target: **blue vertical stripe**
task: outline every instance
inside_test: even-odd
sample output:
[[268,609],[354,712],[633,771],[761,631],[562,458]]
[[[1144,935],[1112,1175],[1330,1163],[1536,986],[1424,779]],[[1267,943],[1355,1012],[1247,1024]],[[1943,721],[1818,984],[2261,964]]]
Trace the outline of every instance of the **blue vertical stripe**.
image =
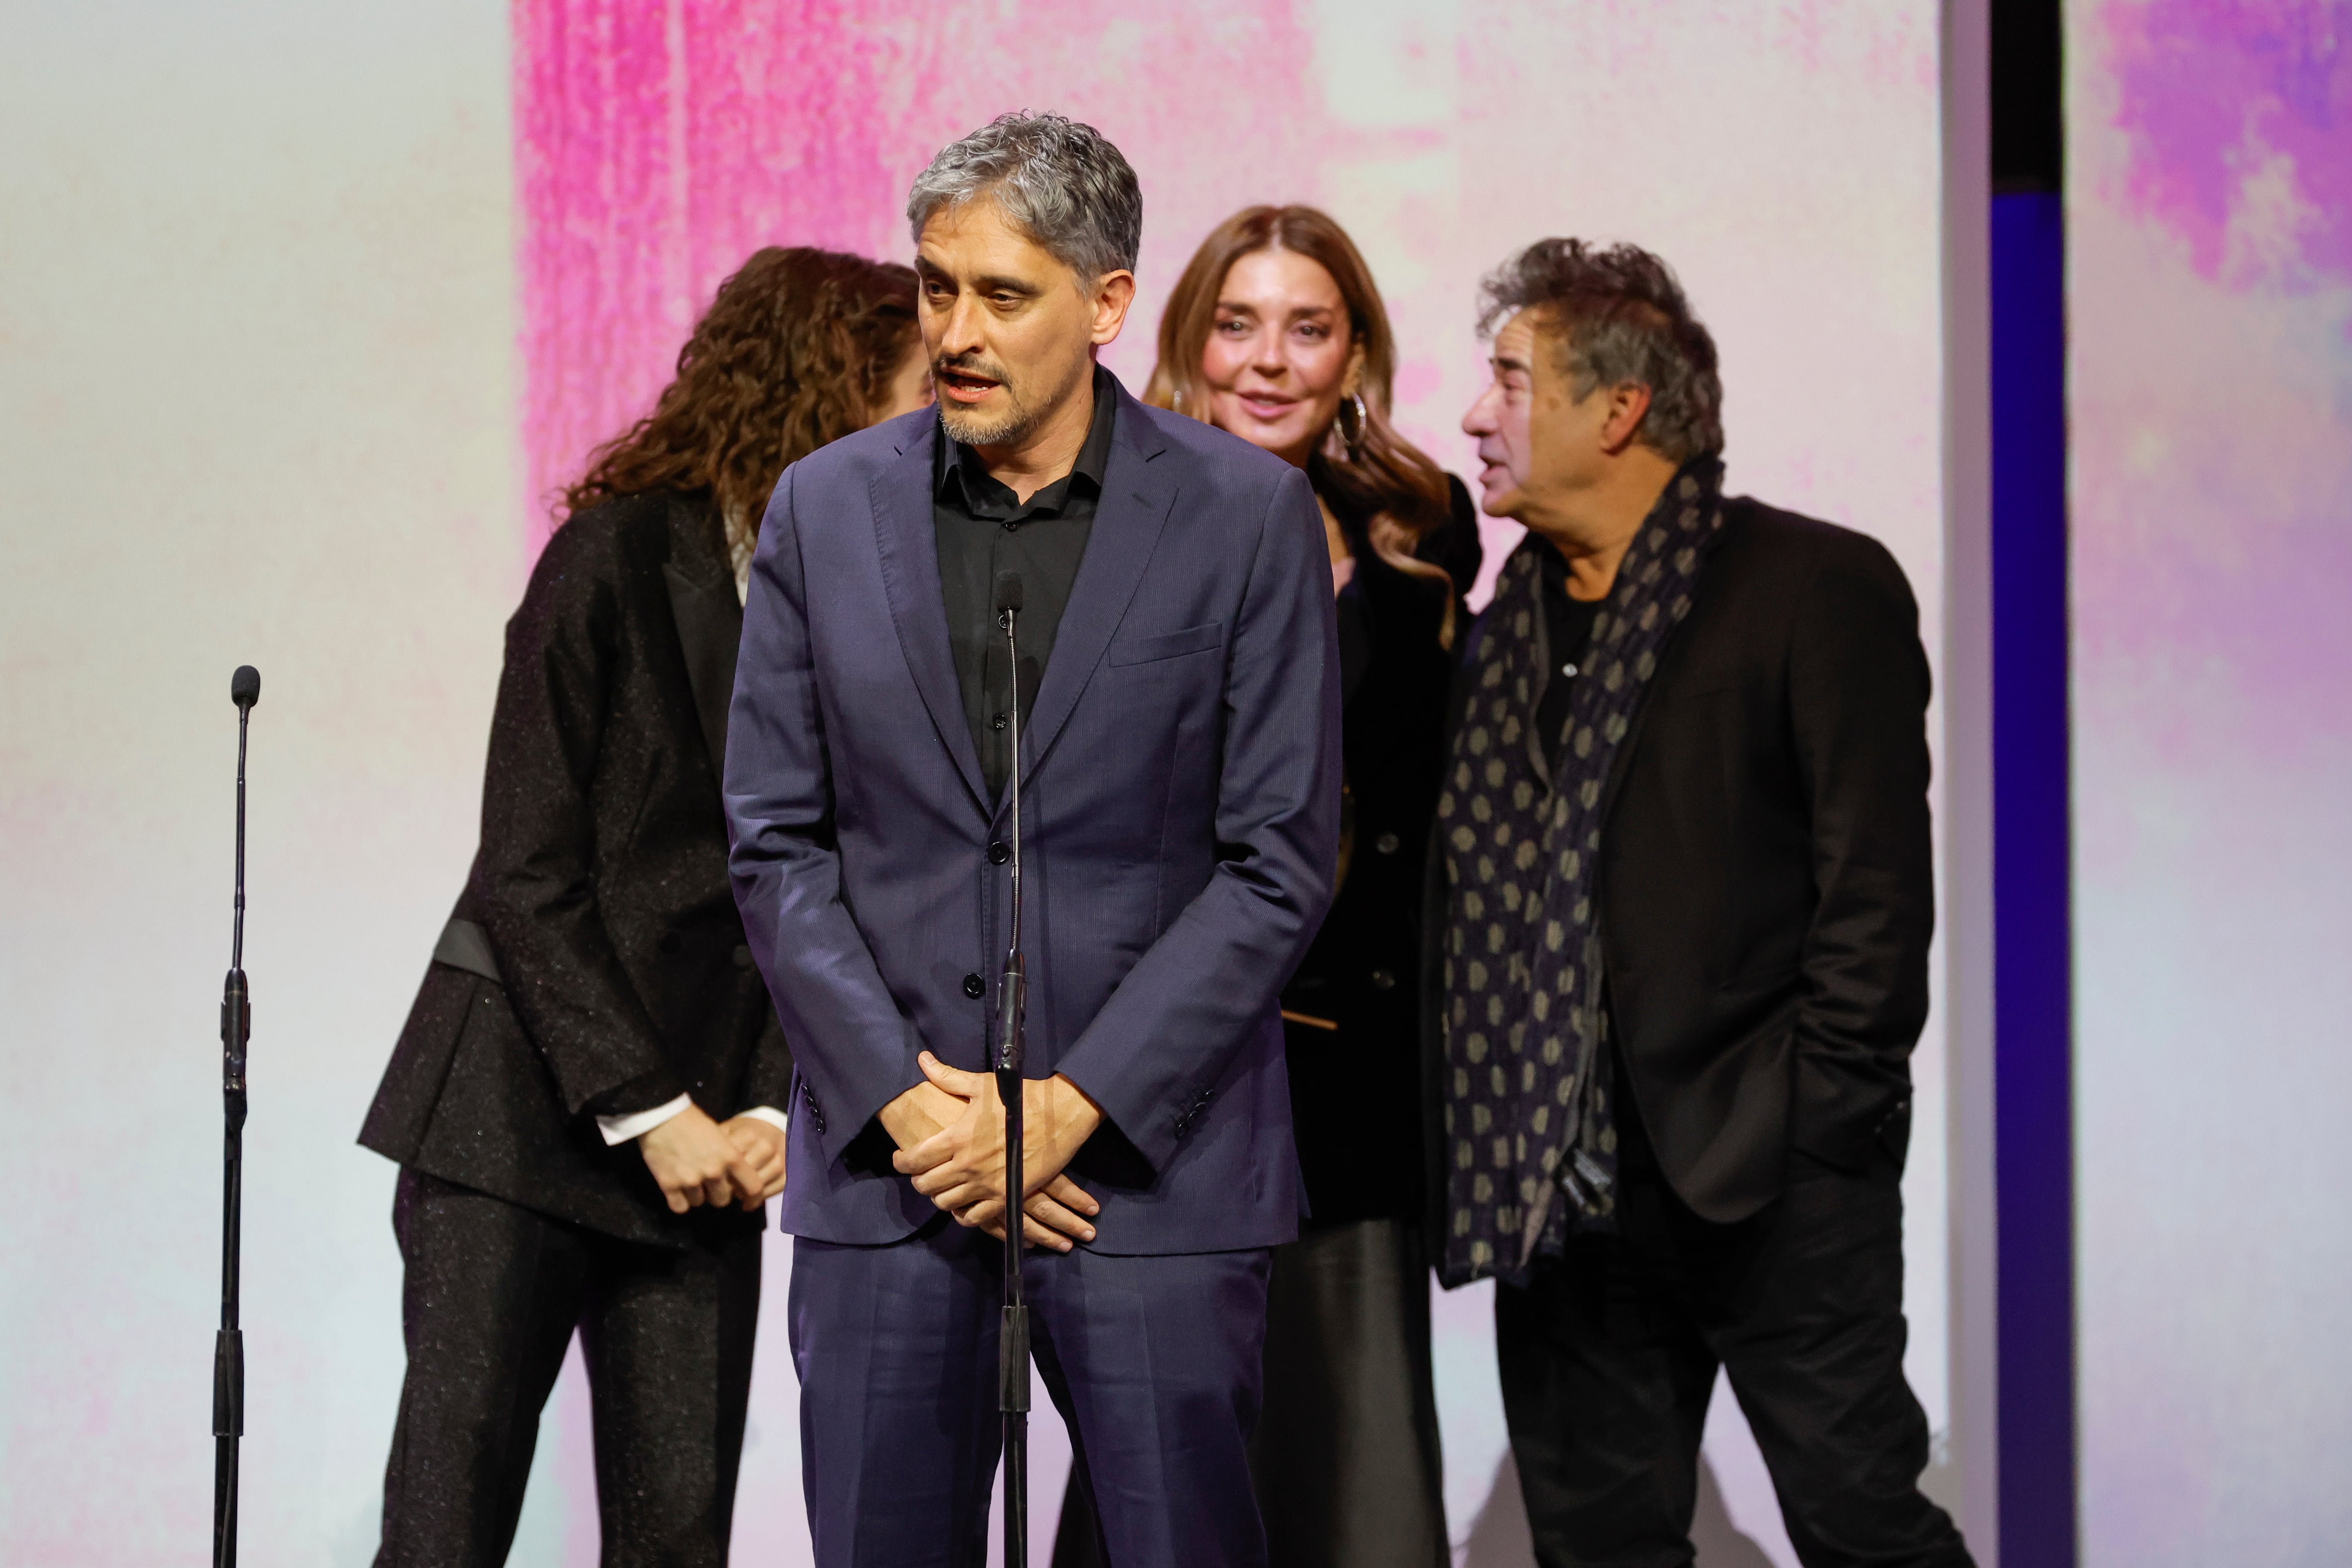
[[2063,210],[2058,193],[2031,192],[1992,198],[1990,241],[1996,1108],[1999,1244],[1999,1425],[2001,1568],[2074,1568],[2077,1561],[2072,1214],[2068,576]]

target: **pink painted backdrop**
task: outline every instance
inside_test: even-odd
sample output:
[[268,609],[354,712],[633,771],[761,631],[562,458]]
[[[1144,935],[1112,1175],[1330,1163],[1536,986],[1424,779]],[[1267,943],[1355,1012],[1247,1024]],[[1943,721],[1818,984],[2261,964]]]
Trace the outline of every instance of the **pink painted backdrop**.
[[2352,1356],[2340,1306],[2352,1290],[2352,1241],[2326,1197],[2352,1184],[2352,1150],[2340,1127],[2352,1086],[2346,1017],[2352,1015],[2352,6],[2342,0],[2109,0],[2069,8],[2069,191],[2076,954],[2076,1116],[2082,1522],[2084,1568],[2181,1568],[2216,1563],[2321,1568],[2352,1561],[2352,1496],[2341,1476],[2352,1441]]
[[[733,267],[762,244],[813,244],[894,258],[912,252],[902,215],[905,189],[938,147],[1009,107],[1051,107],[1098,125],[1129,150],[1181,147],[1210,121],[1198,84],[1215,83],[1215,132],[1247,146],[1252,186],[1310,189],[1318,150],[1313,120],[1297,112],[1310,46],[1284,6],[1118,8],[1071,0],[916,8],[882,0],[518,0],[514,12],[526,376],[524,444],[530,496],[541,501],[576,472],[586,451],[645,411],[698,312]],[[1148,165],[1144,276],[1167,279],[1202,228],[1172,218],[1233,207],[1229,171],[1203,159]],[[1148,369],[1148,323],[1114,351],[1121,366]],[[1017,77],[1008,80],[1005,40],[1021,38]]]
[[523,462],[533,521],[593,446],[643,412],[717,282],[761,244],[818,244],[897,258],[912,253],[902,216],[905,188],[939,146],[1009,108],[1054,109],[1101,127],[1136,164],[1146,196],[1139,310],[1105,360],[1133,387],[1149,373],[1160,302],[1200,237],[1235,208],[1255,201],[1313,201],[1347,222],[1379,274],[1399,332],[1399,423],[1450,466],[1467,456],[1455,422],[1475,390],[1481,352],[1469,332],[1476,279],[1515,247],[1547,231],[1638,238],[1673,258],[1743,376],[1735,392],[1734,479],[1885,536],[1917,577],[1939,571],[1935,5],[1808,0],[1768,7],[1721,0],[1558,7],[1537,0],[1475,0],[1436,8],[1401,0],[1211,0],[1186,5],[1045,0],[931,6],[852,0],[516,0],[513,17],[524,377]]

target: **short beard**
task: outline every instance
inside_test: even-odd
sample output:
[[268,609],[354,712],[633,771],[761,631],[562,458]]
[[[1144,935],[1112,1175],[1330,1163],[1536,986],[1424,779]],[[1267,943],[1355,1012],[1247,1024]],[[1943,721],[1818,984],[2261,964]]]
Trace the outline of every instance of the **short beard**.
[[1003,414],[992,419],[962,410],[943,399],[939,404],[942,427],[952,440],[969,447],[997,447],[1015,445],[1034,432],[1041,420],[1039,411],[1023,402],[1007,384],[999,383],[1006,393],[1009,405]]
[[[996,381],[1007,396],[1006,411],[992,420],[960,408],[943,395],[938,402],[942,426],[950,439],[968,447],[1002,447],[1016,446],[1037,431],[1049,410],[1029,400],[996,363],[974,363],[970,357],[961,362],[935,361],[933,366],[935,380],[942,370],[965,369]],[[1089,358],[1083,374],[1090,379],[1093,365]]]
[[994,380],[1005,394],[1008,405],[1004,413],[992,420],[960,408],[944,395],[937,399],[943,427],[950,439],[970,447],[1000,447],[1016,443],[1034,432],[1039,422],[1039,411],[1022,396],[1001,365],[987,362],[977,354],[964,354],[952,359],[935,358],[932,367],[935,383],[940,381],[942,371],[961,370]]

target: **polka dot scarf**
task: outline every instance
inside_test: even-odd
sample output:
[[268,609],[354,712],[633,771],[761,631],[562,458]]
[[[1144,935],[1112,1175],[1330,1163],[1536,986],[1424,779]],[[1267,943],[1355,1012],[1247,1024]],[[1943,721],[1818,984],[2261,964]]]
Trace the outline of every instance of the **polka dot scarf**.
[[1592,632],[1554,774],[1551,739],[1535,732],[1545,682],[1559,661],[1546,645],[1539,551],[1551,547],[1531,535],[1505,565],[1464,676],[1470,689],[1437,811],[1446,889],[1442,1006],[1448,1215],[1440,1273],[1449,1286],[1490,1275],[1522,1284],[1538,1252],[1559,1253],[1569,1230],[1613,1228],[1616,1153],[1601,980],[1601,937],[1592,899],[1604,784],[1664,644],[1689,611],[1695,584],[1722,523],[1720,461],[1705,456],[1684,465],[1636,535]]

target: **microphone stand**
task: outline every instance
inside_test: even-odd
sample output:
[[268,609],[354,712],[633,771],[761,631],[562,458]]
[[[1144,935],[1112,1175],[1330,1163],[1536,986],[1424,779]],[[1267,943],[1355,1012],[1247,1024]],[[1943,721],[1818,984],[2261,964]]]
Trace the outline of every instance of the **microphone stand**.
[[1011,795],[1010,942],[999,986],[995,1077],[1003,1108],[1007,1198],[1000,1342],[1000,1385],[1005,1503],[1003,1534],[1005,1568],[1027,1568],[1026,1425],[1031,1405],[1029,1329],[1022,1274],[1024,1243],[1024,1036],[1025,1007],[1025,973],[1022,945],[1021,700],[1015,627],[1019,595],[1000,591],[1000,623],[1004,632],[1010,676]]
[[240,1320],[242,1131],[247,1110],[246,1071],[251,1015],[247,982],[241,965],[245,910],[246,768],[248,721],[259,693],[259,676],[252,667],[243,665],[232,676],[232,699],[238,710],[238,722],[232,963],[226,978],[221,1016],[225,1139],[221,1316],[215,1344],[213,1429],[216,1443],[213,1561],[215,1568],[234,1568],[236,1557],[240,1438],[243,1431],[244,1363]]

